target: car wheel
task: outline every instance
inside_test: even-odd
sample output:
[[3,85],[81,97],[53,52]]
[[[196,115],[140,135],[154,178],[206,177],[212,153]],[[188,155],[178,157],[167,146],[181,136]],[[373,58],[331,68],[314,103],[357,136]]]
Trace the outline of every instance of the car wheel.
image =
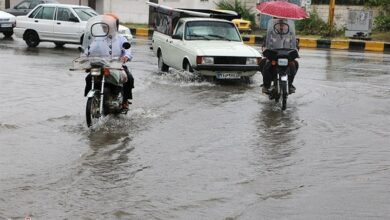
[[163,57],[161,53],[160,53],[158,57],[158,67],[160,71],[164,72],[168,72],[169,68],[170,67],[163,62]]
[[40,41],[39,37],[36,32],[30,31],[25,34],[25,41],[29,48],[30,47],[35,47],[39,45]]
[[62,47],[66,44],[64,43],[56,43],[58,42],[55,43],[56,47]]
[[13,34],[13,31],[8,31],[10,32],[5,32],[3,33],[6,38],[10,38]]

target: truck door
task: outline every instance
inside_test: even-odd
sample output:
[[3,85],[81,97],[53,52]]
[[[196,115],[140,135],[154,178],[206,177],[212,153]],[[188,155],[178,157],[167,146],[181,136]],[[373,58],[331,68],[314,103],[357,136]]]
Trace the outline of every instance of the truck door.
[[171,64],[171,66],[177,69],[182,69],[182,64],[184,56],[183,55],[183,51],[182,47],[184,42],[183,43],[184,26],[185,26],[183,21],[179,21],[173,33],[172,37],[169,37],[167,43],[167,53],[170,54],[167,58],[168,58],[167,62]]

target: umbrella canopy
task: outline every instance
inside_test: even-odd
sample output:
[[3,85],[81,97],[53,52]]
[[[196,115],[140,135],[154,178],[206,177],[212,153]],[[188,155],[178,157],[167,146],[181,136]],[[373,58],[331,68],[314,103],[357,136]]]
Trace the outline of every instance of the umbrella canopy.
[[268,2],[263,2],[256,7],[257,10],[262,14],[270,15],[271,16],[281,18],[296,20],[299,20],[304,19],[309,17],[304,9],[295,4],[284,1],[270,1]]

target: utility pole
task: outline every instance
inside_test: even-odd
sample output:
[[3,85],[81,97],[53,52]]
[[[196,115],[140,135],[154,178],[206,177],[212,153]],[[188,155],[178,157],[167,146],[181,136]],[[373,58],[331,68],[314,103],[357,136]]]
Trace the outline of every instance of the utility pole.
[[330,0],[329,3],[329,15],[328,19],[329,31],[329,35],[331,34],[334,21],[334,16],[335,4],[335,0]]

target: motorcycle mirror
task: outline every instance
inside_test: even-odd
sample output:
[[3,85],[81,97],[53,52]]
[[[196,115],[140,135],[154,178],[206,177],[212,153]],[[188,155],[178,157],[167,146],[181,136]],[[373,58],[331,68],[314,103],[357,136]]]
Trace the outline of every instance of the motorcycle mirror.
[[132,45],[128,42],[124,42],[122,46],[124,49],[129,49],[131,46]]

